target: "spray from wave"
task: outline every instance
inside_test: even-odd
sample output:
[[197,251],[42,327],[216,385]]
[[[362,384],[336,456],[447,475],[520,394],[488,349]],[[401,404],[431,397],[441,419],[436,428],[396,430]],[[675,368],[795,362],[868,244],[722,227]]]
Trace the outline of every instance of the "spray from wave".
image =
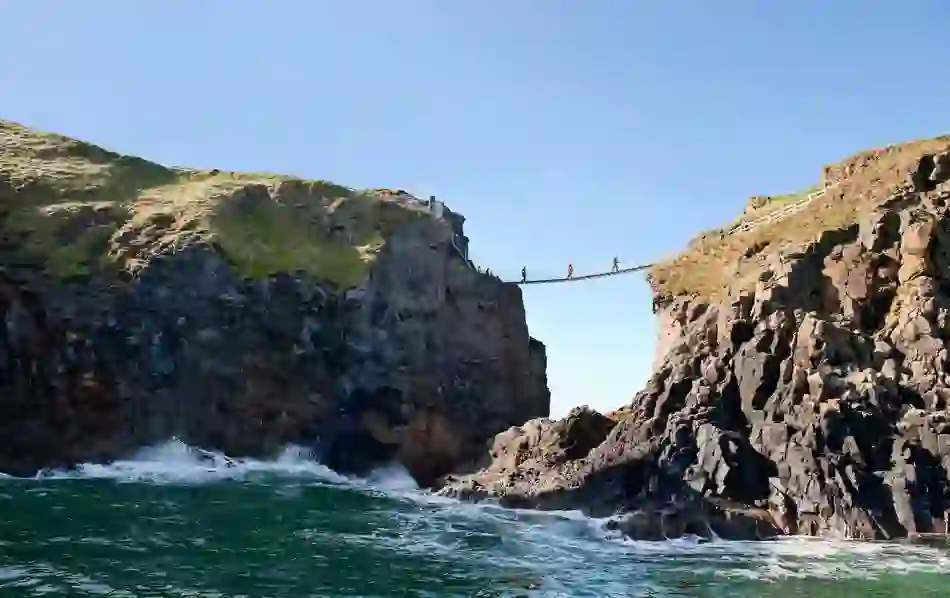
[[[463,551],[468,559],[484,560],[487,567],[498,557],[499,543],[503,544],[508,561],[554,578],[583,562],[604,572],[602,589],[616,582],[614,569],[628,563],[652,563],[670,572],[678,568],[713,577],[764,581],[794,578],[874,578],[885,575],[946,571],[950,566],[950,553],[942,549],[884,543],[867,543],[794,538],[768,542],[707,542],[689,538],[658,542],[627,541],[605,527],[605,520],[590,518],[577,511],[544,512],[503,508],[495,504],[459,502],[420,490],[406,470],[396,465],[384,466],[364,478],[342,476],[316,461],[311,451],[300,447],[288,447],[272,460],[228,457],[222,453],[191,447],[175,437],[162,444],[142,449],[128,458],[105,464],[85,463],[70,471],[49,470],[39,473],[37,480],[100,479],[128,483],[171,484],[204,484],[224,482],[297,480],[316,485],[338,486],[404,503],[408,508],[394,509],[389,519],[400,532],[348,538],[354,543],[371,542],[374,546],[412,554],[442,555]],[[320,534],[321,530],[300,530],[300,534]],[[633,580],[624,580],[628,590]]]
[[347,483],[349,479],[322,465],[313,458],[312,452],[305,448],[293,446],[285,448],[275,460],[264,460],[248,458],[231,458],[222,453],[189,446],[175,437],[164,443],[141,449],[127,459],[119,460],[106,464],[84,463],[71,470],[45,470],[36,475],[38,479],[48,480],[65,479],[108,479],[125,482],[176,483],[200,484],[231,480],[242,480],[263,476],[309,478],[328,483]]

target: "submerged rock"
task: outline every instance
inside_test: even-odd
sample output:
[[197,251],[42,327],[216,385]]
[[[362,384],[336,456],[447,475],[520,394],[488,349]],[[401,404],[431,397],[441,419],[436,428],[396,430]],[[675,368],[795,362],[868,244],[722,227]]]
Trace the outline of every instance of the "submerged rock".
[[237,456],[268,455],[289,442],[314,446],[329,466],[361,473],[395,458],[424,485],[449,471],[472,466],[496,431],[549,412],[544,345],[529,337],[519,287],[476,273],[467,260],[463,218],[440,205],[389,191],[356,191],[321,181],[305,181],[280,176],[172,169],[0,120],[0,471],[27,475],[43,467],[114,458],[135,447],[176,436],[188,443]]
[[[828,191],[782,219],[763,219],[730,235],[701,238],[679,257],[654,268],[650,276],[661,326],[655,374],[631,404],[613,414],[609,433],[599,424],[605,418],[582,409],[557,422],[539,420],[496,436],[491,465],[476,474],[447,479],[441,494],[471,498],[498,497],[506,504],[549,509],[580,508],[596,516],[614,516],[612,526],[636,538],[660,538],[689,534],[754,539],[786,534],[832,535],[868,539],[911,538],[946,532],[950,513],[950,365],[947,346],[950,333],[950,138],[937,138],[863,153],[824,171]],[[571,446],[571,430],[582,423],[597,430]]]

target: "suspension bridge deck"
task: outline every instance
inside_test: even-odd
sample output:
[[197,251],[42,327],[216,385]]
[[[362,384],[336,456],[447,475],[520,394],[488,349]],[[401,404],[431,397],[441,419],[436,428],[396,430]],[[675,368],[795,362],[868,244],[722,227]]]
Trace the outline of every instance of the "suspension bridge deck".
[[647,264],[611,271],[570,277],[541,279],[521,281],[505,281],[519,285],[542,284],[546,284],[570,282],[575,282],[597,278],[613,276],[640,271],[650,268],[654,264]]
[[[750,231],[763,225],[768,225],[804,209],[810,203],[815,199],[822,196],[829,190],[841,185],[846,180],[841,180],[815,191],[778,209],[768,212],[762,216],[746,220],[725,231],[723,235],[728,235]],[[645,264],[628,268],[578,276],[529,280],[505,281],[505,282],[521,286],[535,284],[547,284],[575,282],[630,273],[644,270],[652,267],[656,264]],[[467,253],[462,251],[453,237],[452,245],[458,253],[471,269],[476,270],[475,264],[468,260]]]

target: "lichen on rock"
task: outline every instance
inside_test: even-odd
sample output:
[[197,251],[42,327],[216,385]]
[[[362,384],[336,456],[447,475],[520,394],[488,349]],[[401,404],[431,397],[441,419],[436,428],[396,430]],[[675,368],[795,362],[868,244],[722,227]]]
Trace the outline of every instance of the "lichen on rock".
[[457,250],[464,218],[448,210],[436,218],[425,201],[385,190],[356,190],[330,183],[276,175],[171,168],[108,151],[90,144],[0,120],[0,316],[6,325],[0,328],[0,472],[29,473],[38,468],[113,458],[139,446],[176,436],[187,442],[237,455],[267,455],[289,442],[313,445],[327,463],[344,470],[361,472],[396,459],[423,483],[477,461],[494,432],[548,412],[544,346],[528,335],[519,288],[476,273]]
[[604,417],[585,410],[574,411],[560,422],[538,421],[496,436],[493,464],[481,472],[448,480],[441,493],[472,498],[498,496],[507,504],[545,508],[581,508],[596,516],[614,516],[613,526],[634,537],[653,539],[688,534],[754,539],[789,534],[831,535],[867,539],[917,538],[950,532],[950,364],[947,347],[950,329],[950,137],[941,137],[862,153],[824,170],[823,182],[837,186],[799,212],[749,231],[703,239],[650,272],[661,335],[652,378],[631,403],[609,416],[615,422],[596,445],[579,444],[580,457],[561,459],[568,428],[595,425]]

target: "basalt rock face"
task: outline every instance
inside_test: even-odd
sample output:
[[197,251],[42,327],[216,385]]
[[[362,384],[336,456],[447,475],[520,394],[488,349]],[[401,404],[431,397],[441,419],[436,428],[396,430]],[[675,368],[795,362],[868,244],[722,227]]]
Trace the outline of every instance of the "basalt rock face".
[[[747,539],[799,534],[885,539],[946,532],[950,505],[950,195],[950,140],[931,141],[927,152],[913,146],[859,155],[825,174],[854,184],[834,199],[853,202],[854,219],[823,227],[813,239],[793,247],[780,240],[762,245],[742,272],[758,272],[715,292],[672,293],[652,276],[663,341],[649,385],[627,406],[605,417],[585,409],[575,410],[559,423],[540,419],[496,436],[492,466],[476,474],[448,480],[441,493],[468,498],[499,497],[505,504],[544,508],[580,508],[598,516],[615,516],[611,525],[642,539],[692,534]],[[561,448],[577,429],[588,430],[569,452]]]
[[549,411],[544,345],[529,337],[519,288],[479,274],[458,253],[466,244],[460,216],[440,207],[440,212],[404,194],[356,192],[328,184],[281,177],[249,180],[241,174],[170,169],[0,121],[0,418],[0,471],[27,476],[41,468],[117,458],[135,448],[177,437],[188,443],[237,455],[271,455],[289,443],[313,446],[328,465],[357,474],[393,460],[401,461],[421,483],[477,462],[494,433]]

